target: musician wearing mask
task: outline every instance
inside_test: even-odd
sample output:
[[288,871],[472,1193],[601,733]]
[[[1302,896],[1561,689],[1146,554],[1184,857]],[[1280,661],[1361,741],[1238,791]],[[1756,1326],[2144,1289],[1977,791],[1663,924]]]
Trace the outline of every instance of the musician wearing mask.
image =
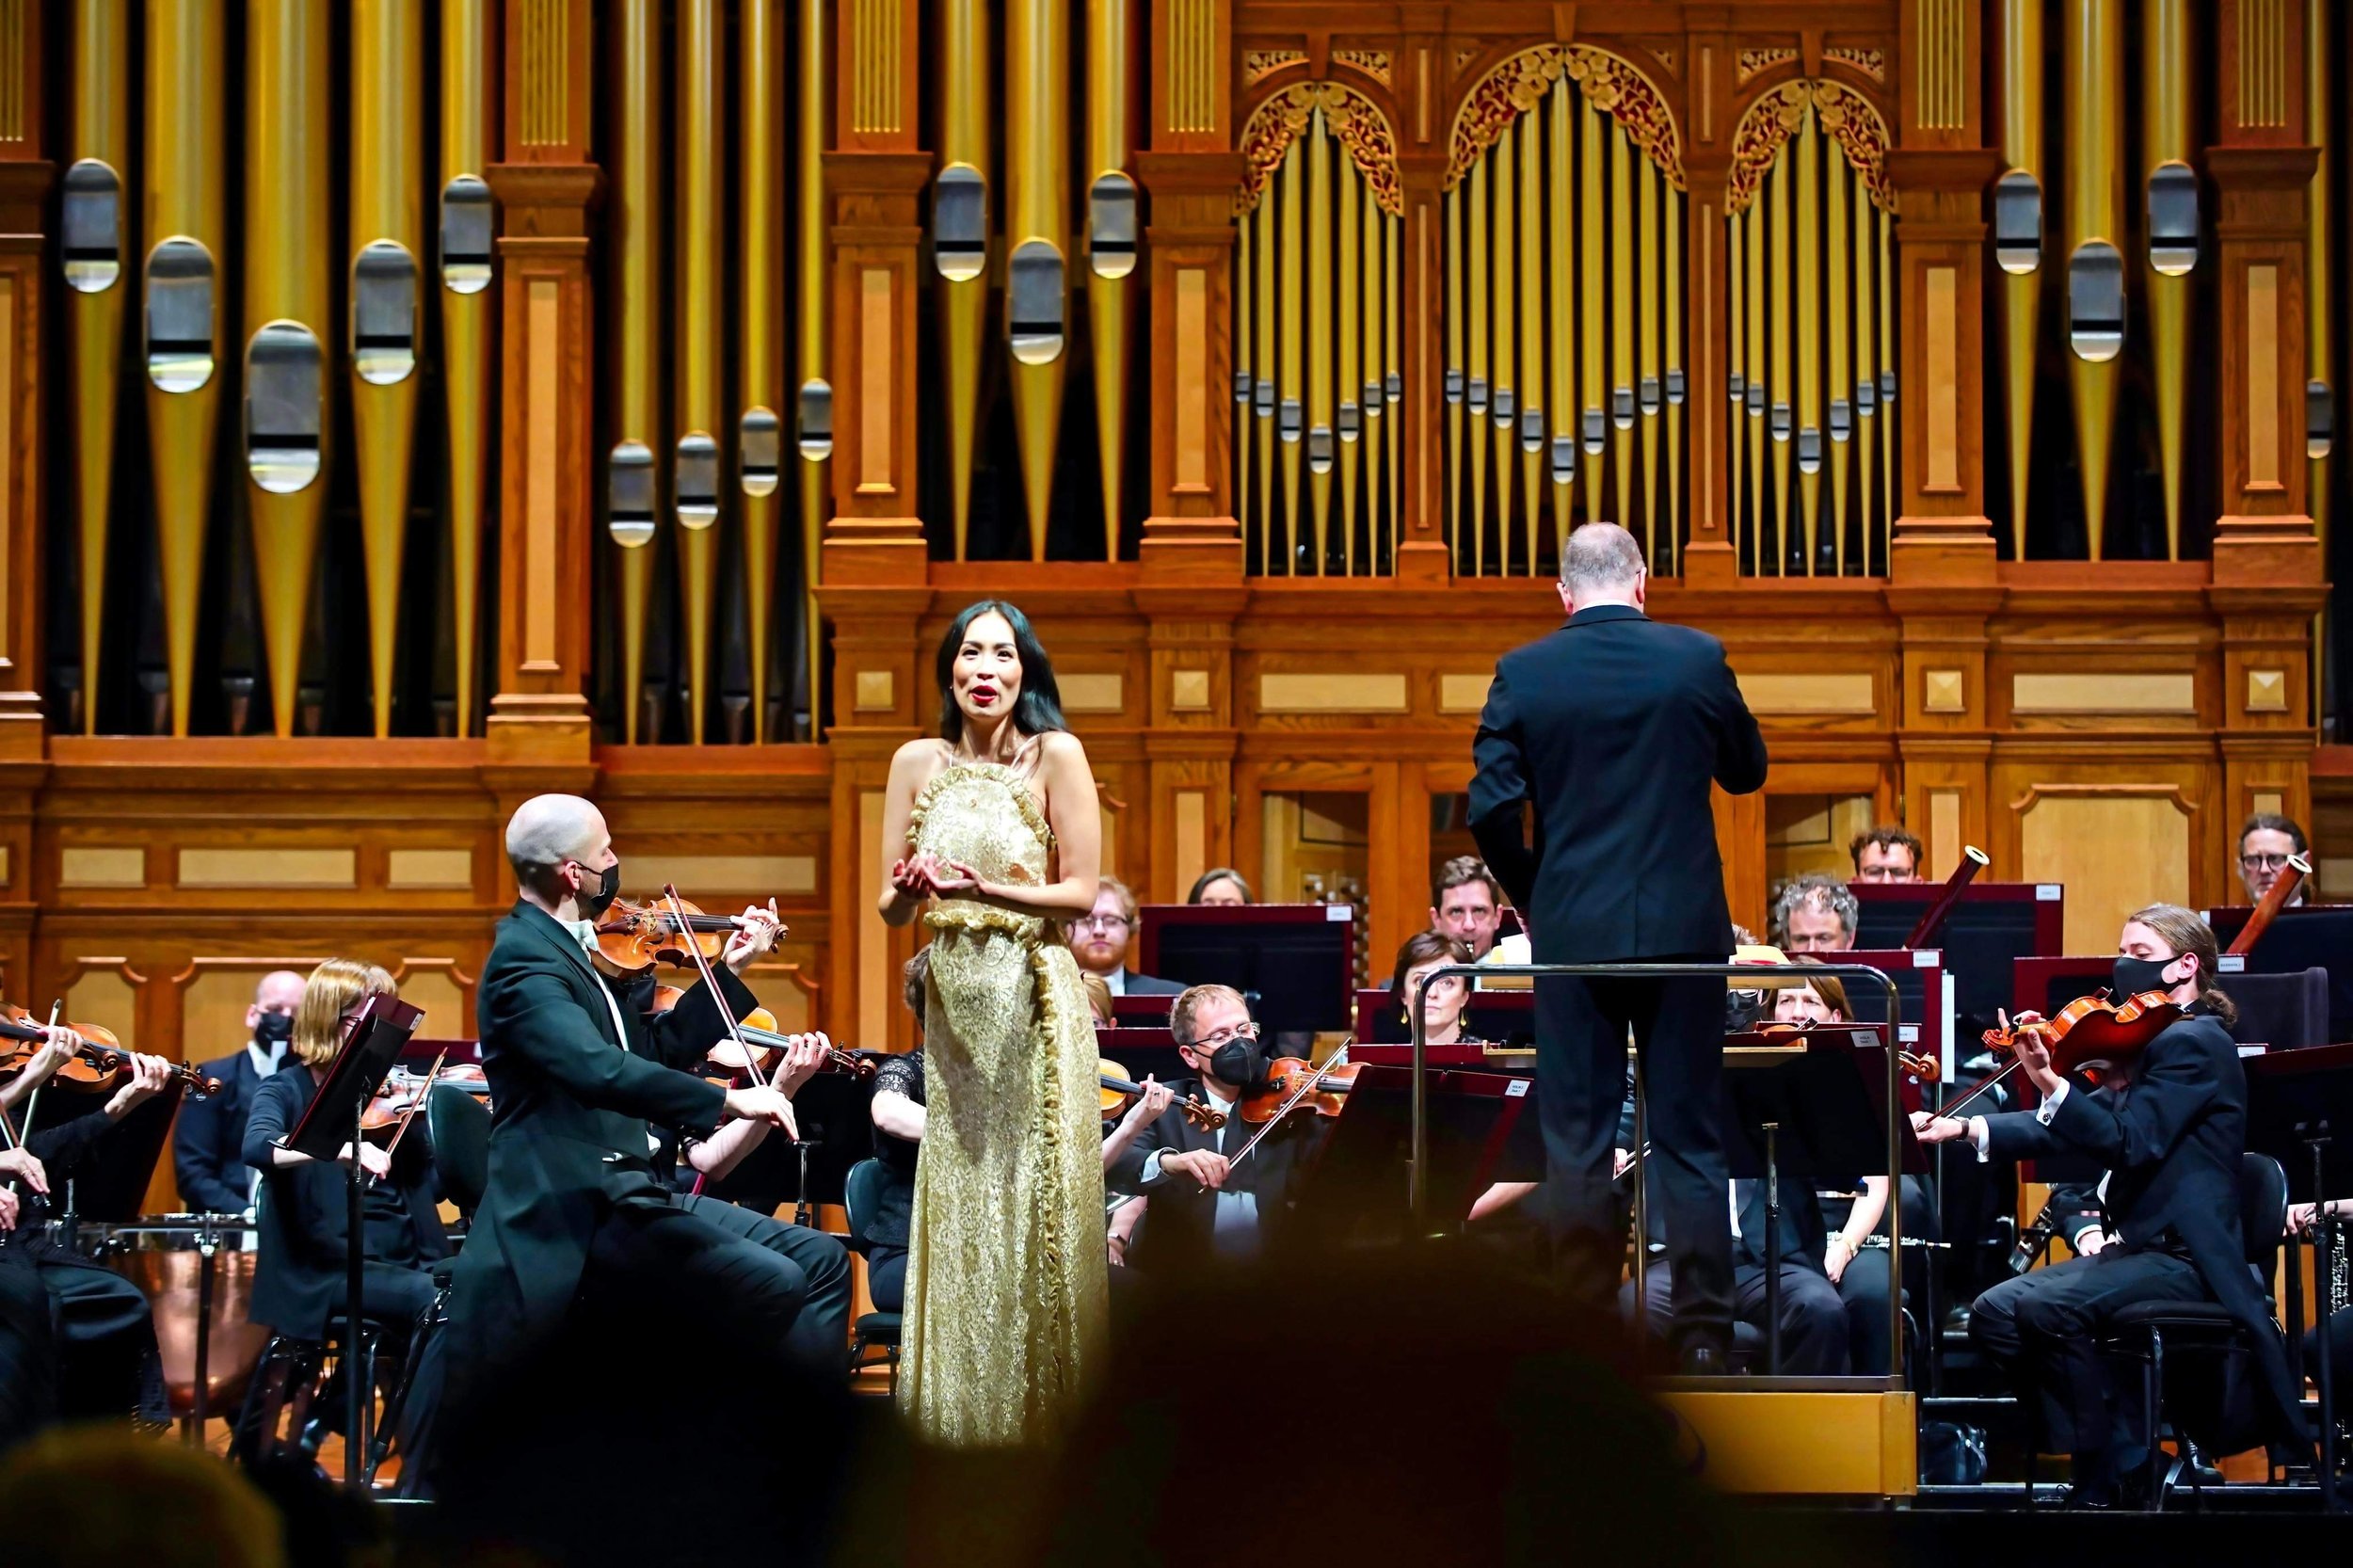
[[[398,994],[391,974],[376,966],[332,957],[315,968],[303,986],[285,1064],[256,1089],[238,1158],[263,1176],[256,1209],[258,1250],[250,1307],[251,1319],[288,1337],[317,1342],[328,1340],[329,1318],[345,1308],[348,1291],[348,1168],[356,1161],[363,1171],[361,1315],[383,1326],[387,1368],[397,1368],[419,1318],[434,1299],[432,1265],[451,1252],[440,1213],[429,1133],[421,1113],[408,1123],[395,1148],[373,1139],[343,1144],[335,1161],[323,1161],[281,1145],[313,1098],[367,1000]],[[343,1414],[342,1400],[330,1400],[324,1409],[330,1421]]]
[[2136,913],[2122,927],[2111,994],[2123,999],[2156,990],[2188,1011],[2140,1050],[2122,1087],[2095,1090],[2054,1071],[2050,1048],[2031,1030],[2019,1032],[2015,1048],[2023,1070],[2044,1096],[2036,1111],[1958,1117],[1914,1114],[1923,1143],[1966,1143],[1986,1161],[2067,1152],[2089,1155],[2105,1165],[2105,1241],[2099,1250],[1997,1285],[1976,1299],[1969,1328],[1973,1341],[2044,1415],[2043,1432],[2073,1453],[2075,1506],[2115,1507],[2140,1480],[2138,1374],[2119,1372],[2097,1352],[2098,1339],[2121,1308],[2137,1302],[2211,1300],[2223,1305],[2256,1348],[2258,1397],[2272,1445],[2309,1464],[2313,1456],[2283,1347],[2246,1258],[2240,1229],[2239,1172],[2246,1146],[2247,1083],[2228,1027],[2234,1010],[2213,984],[2217,943],[2202,919],[2178,906],[2158,904]]
[[1854,880],[1882,883],[1917,883],[1923,880],[1921,872],[1924,851],[1921,841],[1901,827],[1881,823],[1850,841],[1849,850],[1854,868]]
[[136,1128],[117,1133],[136,1110],[171,1087],[172,1067],[161,1058],[134,1053],[120,1083],[95,1112],[81,1112],[56,1087],[35,1104],[34,1096],[83,1046],[78,1034],[55,1027],[22,1072],[0,1087],[0,1108],[22,1142],[0,1152],[0,1273],[11,1276],[0,1293],[0,1314],[19,1320],[19,1333],[0,1336],[0,1382],[10,1385],[0,1405],[16,1405],[18,1422],[35,1426],[49,1419],[124,1418],[159,1428],[170,1419],[151,1304],[136,1285],[102,1264],[83,1256],[47,1225],[65,1209],[69,1182],[90,1179],[113,1157],[135,1158],[140,1142]]
[[242,1048],[200,1065],[200,1072],[223,1085],[219,1093],[187,1100],[180,1109],[174,1130],[174,1166],[181,1201],[191,1211],[232,1214],[248,1211],[255,1202],[257,1172],[240,1157],[246,1126],[258,1085],[282,1066],[292,1037],[295,1016],[303,994],[303,978],[289,969],[264,974],[243,1020],[248,1037]]
[[[2285,868],[2290,856],[2305,856],[2309,847],[2305,833],[2294,820],[2275,813],[2257,813],[2248,818],[2239,839],[2237,863],[2249,905],[2260,904]],[[2287,902],[2290,908],[2305,904],[2310,883],[2300,885]]]
[[1107,1187],[1152,1199],[1134,1239],[1131,1262],[1147,1274],[1254,1257],[1280,1242],[1303,1159],[1320,1140],[1315,1116],[1296,1112],[1282,1119],[1243,1160],[1241,1152],[1258,1128],[1241,1119],[1242,1103],[1265,1079],[1268,1061],[1241,995],[1225,985],[1203,985],[1185,990],[1173,1004],[1170,1027],[1182,1062],[1197,1078],[1173,1080],[1167,1086],[1178,1101],[1194,1095],[1227,1119],[1213,1131],[1193,1126],[1175,1104],[1140,1129],[1106,1170]]

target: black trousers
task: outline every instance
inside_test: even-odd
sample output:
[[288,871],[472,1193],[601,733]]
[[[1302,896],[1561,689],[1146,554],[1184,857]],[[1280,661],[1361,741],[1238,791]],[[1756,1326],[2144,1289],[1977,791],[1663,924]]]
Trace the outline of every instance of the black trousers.
[[1620,1274],[1625,1233],[1613,1227],[1612,1150],[1624,1098],[1625,1041],[1630,1027],[1643,1064],[1645,1126],[1664,1214],[1673,1284],[1672,1343],[1728,1348],[1734,1311],[1726,1163],[1716,1121],[1725,991],[1721,980],[1590,981],[1563,978],[1537,982],[1538,1097],[1545,1155],[1547,1213],[1557,1271],[1573,1297],[1604,1309]]
[[0,1454],[40,1432],[55,1418],[56,1361],[49,1294],[36,1271],[30,1268],[0,1266]]
[[899,1312],[904,1310],[904,1284],[908,1251],[906,1247],[876,1243],[869,1251],[869,1291],[877,1311]]
[[2188,1259],[2162,1251],[2128,1251],[2113,1245],[2093,1256],[2075,1257],[1993,1287],[1976,1299],[1969,1325],[1972,1341],[2003,1371],[2022,1400],[2039,1400],[2048,1441],[2073,1455],[2078,1484],[2104,1491],[2118,1474],[2139,1464],[2140,1386],[2137,1377],[2119,1377],[2097,1351],[2097,1338],[2123,1306],[2143,1301],[2204,1301],[2209,1293]]
[[1891,1251],[1873,1247],[1864,1249],[1849,1261],[1834,1288],[1847,1317],[1850,1370],[1859,1375],[1883,1376],[1889,1372],[1892,1348],[1889,1307]]
[[[1785,1375],[1837,1376],[1849,1371],[1849,1318],[1836,1289],[1821,1272],[1785,1258],[1780,1265],[1781,1371]],[[1734,1305],[1737,1320],[1763,1332],[1767,1329],[1767,1271],[1759,1264],[1740,1264],[1734,1269]],[[1674,1318],[1672,1288],[1666,1269],[1653,1268],[1645,1272],[1645,1329],[1654,1336],[1666,1336]],[[1630,1312],[1633,1285],[1630,1279],[1621,1289],[1621,1306]]]
[[687,1213],[723,1232],[737,1243],[749,1242],[764,1250],[799,1279],[801,1304],[784,1339],[785,1353],[815,1378],[840,1378],[844,1370],[853,1274],[847,1249],[840,1240],[820,1231],[790,1224],[723,1200],[708,1196],[691,1196],[680,1200]]
[[69,1419],[136,1416],[158,1424],[170,1420],[151,1304],[138,1287],[104,1265],[83,1257],[45,1235],[21,1233],[7,1241],[8,1257],[0,1260],[0,1272],[24,1268],[37,1278],[49,1297],[55,1336],[57,1415]]

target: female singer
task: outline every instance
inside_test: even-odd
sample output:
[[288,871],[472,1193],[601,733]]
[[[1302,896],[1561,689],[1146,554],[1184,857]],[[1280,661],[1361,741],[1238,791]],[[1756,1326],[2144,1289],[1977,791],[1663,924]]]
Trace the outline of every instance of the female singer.
[[1107,1307],[1096,1043],[1076,962],[1055,927],[1092,910],[1098,886],[1099,807],[1085,751],[1064,727],[1051,664],[1023,615],[1010,604],[984,600],[966,609],[947,631],[936,662],[941,711],[939,736],[907,743],[893,759],[886,804],[881,915],[895,927],[922,917],[933,934],[924,996],[926,1112],[909,1229],[900,1405],[924,1438],[958,1446],[1003,1446],[1053,1440],[1067,1425],[1102,1351]]

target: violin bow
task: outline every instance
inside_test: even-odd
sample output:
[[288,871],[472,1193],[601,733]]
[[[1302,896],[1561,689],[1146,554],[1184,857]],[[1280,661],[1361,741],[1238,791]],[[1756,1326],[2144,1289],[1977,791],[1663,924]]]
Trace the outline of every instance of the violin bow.
[[1274,1112],[1229,1160],[1228,1170],[1239,1166],[1285,1116],[1310,1094],[1318,1092],[1325,1074],[1333,1067],[1345,1064],[1351,1043],[1343,1042],[1323,1064],[1314,1065],[1302,1083],[1281,1101]]
[[[424,1084],[417,1099],[404,1113],[401,1122],[385,1150],[388,1162],[398,1147],[417,1114],[424,1107],[434,1087],[448,1054],[448,1048],[444,1046],[434,1061],[427,1073]],[[371,1184],[376,1178],[372,1176]]]
[[724,992],[717,987],[710,962],[702,952],[674,885],[665,885],[664,894],[673,919],[678,921],[678,929],[687,937],[685,945],[694,957],[696,967],[720,1012],[729,1036],[744,1054],[744,1069],[754,1085],[763,1088],[771,1087],[770,1081],[760,1069],[751,1047],[745,1040]]

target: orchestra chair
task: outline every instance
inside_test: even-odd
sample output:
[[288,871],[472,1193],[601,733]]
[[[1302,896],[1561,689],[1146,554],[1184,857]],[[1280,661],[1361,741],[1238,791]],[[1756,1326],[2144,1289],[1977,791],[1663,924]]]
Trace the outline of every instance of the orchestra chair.
[[[851,1355],[852,1375],[877,1363],[888,1363],[889,1389],[895,1391],[901,1347],[903,1314],[877,1310],[861,1315],[854,1324]],[[869,1228],[878,1205],[884,1173],[879,1160],[869,1158],[855,1162],[846,1174],[844,1194],[851,1250],[864,1257],[869,1256]]]
[[2263,1045],[2275,1051],[2305,1048],[2329,1043],[2330,1014],[2329,970],[2314,967],[2287,973],[2222,972],[2216,977],[2217,985],[2234,1002],[2239,1015],[2230,1032],[2242,1045]]
[[[2154,1301],[2129,1304],[2119,1311],[2100,1347],[2105,1353],[2140,1362],[2144,1399],[2142,1440],[2146,1448],[2145,1506],[2151,1512],[2162,1509],[2165,1491],[2180,1474],[2189,1475],[2194,1496],[2203,1498],[2195,1469],[2177,1457],[2169,1475],[2159,1441],[2170,1384],[2174,1432],[2219,1455],[2249,1448],[2261,1435],[2252,1415],[2252,1389],[2241,1379],[2241,1400],[2229,1400],[2223,1362],[2234,1352],[2250,1359],[2255,1350],[2247,1333],[2214,1301]],[[2243,1154],[2240,1180],[2241,1222],[2248,1267],[2259,1276],[2267,1303],[2276,1256],[2286,1237],[2287,1180],[2280,1162],[2264,1154]],[[2189,1356],[2199,1375],[2185,1385],[2175,1359]]]

